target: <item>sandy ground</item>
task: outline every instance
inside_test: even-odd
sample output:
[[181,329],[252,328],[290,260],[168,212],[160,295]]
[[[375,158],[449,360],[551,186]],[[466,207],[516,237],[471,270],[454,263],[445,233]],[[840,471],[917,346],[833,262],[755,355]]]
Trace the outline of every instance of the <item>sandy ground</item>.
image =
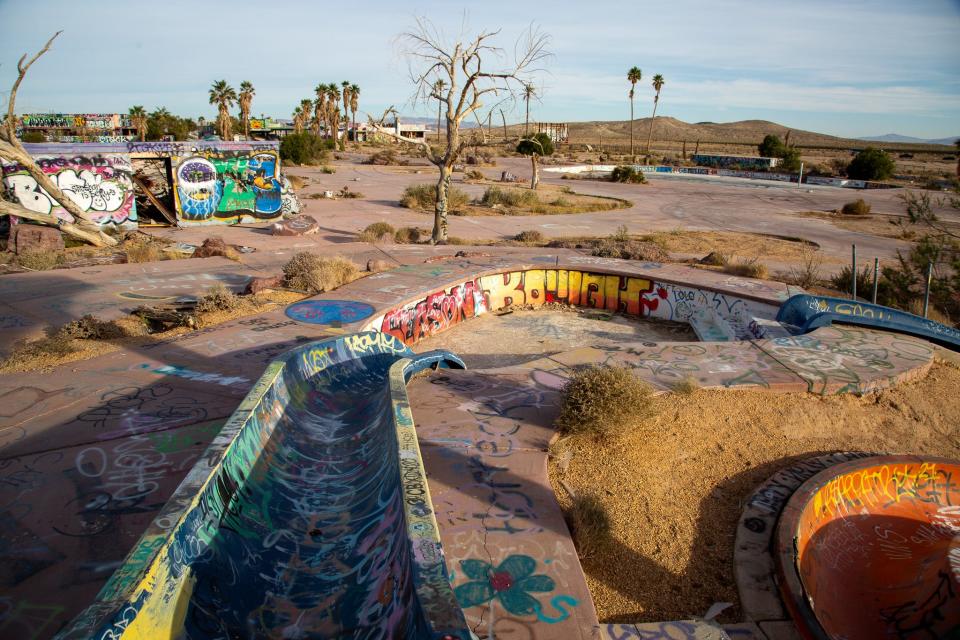
[[696,341],[697,337],[688,324],[660,320],[640,319],[602,311],[583,310],[558,306],[558,310],[516,310],[502,315],[486,314],[470,320],[468,327],[458,327],[420,342],[413,349],[418,352],[441,348],[451,350],[463,359],[470,369],[487,369],[519,364],[588,344],[600,346],[639,341]]
[[[565,441],[556,446],[558,453],[568,449],[573,455],[565,474],[552,462],[551,481],[563,508],[569,507],[569,497],[558,482],[561,478],[576,493],[594,493],[609,511],[613,529],[594,555],[581,559],[601,622],[673,620],[704,614],[713,602],[739,603],[732,566],[735,529],[745,498],[772,473],[796,460],[835,450],[917,453],[960,458],[960,367],[938,362],[925,378],[877,394],[860,397],[848,395],[823,398],[808,394],[771,394],[759,391],[697,391],[688,395],[669,394],[658,399],[659,416],[617,442]],[[738,605],[721,616],[724,621],[739,621]]]

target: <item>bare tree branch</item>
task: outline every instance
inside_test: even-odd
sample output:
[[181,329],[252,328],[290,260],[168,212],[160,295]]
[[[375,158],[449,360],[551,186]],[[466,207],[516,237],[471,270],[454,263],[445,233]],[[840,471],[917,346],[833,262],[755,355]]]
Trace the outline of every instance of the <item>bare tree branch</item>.
[[27,54],[24,54],[18,62],[18,76],[13,85],[9,95],[7,113],[0,131],[0,156],[9,161],[15,161],[25,169],[47,193],[54,200],[76,219],[78,228],[83,227],[86,234],[97,238],[96,246],[112,246],[117,244],[117,240],[105,234],[87,212],[82,209],[59,188],[39,167],[16,136],[16,127],[15,104],[17,92],[29,69],[42,55],[48,51],[53,42],[63,31],[59,31],[51,37],[40,51],[27,61]]

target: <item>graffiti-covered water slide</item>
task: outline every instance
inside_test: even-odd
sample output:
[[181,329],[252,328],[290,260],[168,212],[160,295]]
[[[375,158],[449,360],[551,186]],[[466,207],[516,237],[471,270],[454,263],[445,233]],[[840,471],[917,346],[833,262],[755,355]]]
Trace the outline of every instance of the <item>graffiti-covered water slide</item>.
[[921,337],[956,351],[960,351],[960,331],[947,325],[903,311],[860,301],[802,294],[790,297],[780,308],[776,318],[778,322],[795,327],[799,333],[807,333],[817,328],[827,326],[833,323],[851,324],[893,331]]
[[441,351],[415,355],[400,341],[384,333],[368,332],[307,344],[273,362],[234,414],[201,463],[197,465],[90,607],[62,634],[62,638],[218,638],[235,637],[470,638],[450,585],[405,388],[409,376],[430,367],[464,368],[457,356]]

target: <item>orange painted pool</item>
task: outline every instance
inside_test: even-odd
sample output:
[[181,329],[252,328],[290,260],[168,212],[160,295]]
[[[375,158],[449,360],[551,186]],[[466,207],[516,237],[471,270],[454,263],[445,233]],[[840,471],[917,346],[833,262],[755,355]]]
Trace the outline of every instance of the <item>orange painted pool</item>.
[[960,461],[906,456],[886,456],[861,459],[832,467],[811,478],[794,494],[783,513],[777,530],[782,593],[799,627],[806,637],[850,640],[892,638],[948,638],[960,633]]

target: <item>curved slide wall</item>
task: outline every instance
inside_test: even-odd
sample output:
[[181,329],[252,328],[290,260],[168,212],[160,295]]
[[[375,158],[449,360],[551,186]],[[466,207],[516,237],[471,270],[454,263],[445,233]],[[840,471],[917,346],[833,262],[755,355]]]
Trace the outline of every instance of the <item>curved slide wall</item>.
[[802,333],[837,322],[888,330],[912,335],[926,339],[956,351],[960,351],[960,330],[910,313],[882,306],[853,300],[806,295],[791,296],[781,307],[775,319],[779,322],[795,326]]
[[956,638],[960,632],[960,465],[955,461],[907,456],[867,457],[828,468],[803,484],[789,501],[778,524],[778,554],[784,599],[798,625],[807,637],[865,640],[920,638]]
[[464,367],[461,361],[445,351],[416,355],[390,335],[372,332],[313,343],[295,349],[271,364],[227,424],[221,437],[233,437],[224,451],[207,454],[217,459],[210,465],[198,464],[92,605],[62,634],[63,638],[210,638],[241,637],[470,638],[451,588],[404,386],[412,374],[430,366]]

